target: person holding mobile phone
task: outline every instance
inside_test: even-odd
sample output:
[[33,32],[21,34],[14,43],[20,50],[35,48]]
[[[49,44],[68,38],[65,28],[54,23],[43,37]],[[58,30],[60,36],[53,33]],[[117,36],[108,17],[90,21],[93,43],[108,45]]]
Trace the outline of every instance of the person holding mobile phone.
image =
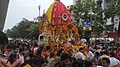
[[8,44],[8,38],[6,34],[4,32],[0,31],[0,67],[14,67],[18,66],[21,62],[20,60],[16,60],[14,64],[9,64],[11,63],[7,60],[9,59],[4,58],[3,53],[4,55],[6,45]]

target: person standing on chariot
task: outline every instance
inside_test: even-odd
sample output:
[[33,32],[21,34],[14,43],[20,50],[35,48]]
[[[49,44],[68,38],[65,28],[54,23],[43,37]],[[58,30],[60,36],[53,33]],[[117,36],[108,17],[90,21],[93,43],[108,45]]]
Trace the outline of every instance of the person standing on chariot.
[[38,45],[44,46],[44,34],[43,33],[39,35],[38,40]]

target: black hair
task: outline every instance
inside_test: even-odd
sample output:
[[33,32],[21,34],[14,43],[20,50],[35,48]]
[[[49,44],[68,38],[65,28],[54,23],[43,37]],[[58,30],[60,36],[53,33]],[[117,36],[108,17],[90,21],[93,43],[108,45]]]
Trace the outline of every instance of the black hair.
[[37,47],[38,47],[38,45],[35,41],[34,46]]
[[4,45],[8,43],[8,38],[6,34],[1,31],[0,32],[0,45]]
[[42,50],[41,49],[37,49],[37,54],[35,54],[40,56],[42,52]]
[[110,52],[110,56],[113,57],[115,57],[115,53],[114,52]]
[[14,45],[12,48],[15,50],[16,48],[20,48],[19,47],[18,45]]
[[74,59],[73,66],[74,67],[84,67],[84,60],[80,59]]
[[19,51],[20,53],[24,51],[24,48],[20,48]]
[[60,49],[57,54],[57,56],[60,56],[64,50],[65,49]]
[[45,36],[40,36],[40,39],[43,39],[44,37]]
[[93,62],[90,60],[85,60],[84,62],[84,66],[87,67],[91,67]]
[[12,48],[12,45],[6,45],[8,46],[5,48],[10,49]]
[[103,51],[103,54],[108,55],[109,55],[109,52],[107,51]]
[[104,60],[105,60],[108,65],[110,64],[110,59],[105,57],[101,59]]
[[73,50],[71,49],[67,52],[71,52],[72,51],[73,53]]
[[69,59],[70,59],[68,54],[67,53],[63,53],[61,56],[61,61],[63,61]]
[[50,50],[51,47],[50,46],[46,46],[46,50]]
[[80,48],[79,47],[79,51],[85,48],[82,48],[84,47]]
[[51,52],[50,54],[50,58],[54,57],[55,53],[56,52]]

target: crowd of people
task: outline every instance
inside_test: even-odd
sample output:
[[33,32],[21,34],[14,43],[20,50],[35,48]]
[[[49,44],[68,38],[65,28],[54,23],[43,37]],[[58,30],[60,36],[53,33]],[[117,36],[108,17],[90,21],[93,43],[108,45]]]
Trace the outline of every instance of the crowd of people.
[[81,45],[81,47],[74,49],[73,50],[72,45],[68,46],[62,45],[51,45],[55,43],[53,42],[52,42],[48,45],[42,45],[38,44],[38,41],[34,39],[29,41],[25,40],[21,41],[22,40],[12,40],[8,41],[8,39],[6,35],[2,32],[0,32],[0,67],[120,67],[120,44],[114,43],[106,44],[102,44],[96,43],[90,44],[86,42],[84,44],[86,45]]

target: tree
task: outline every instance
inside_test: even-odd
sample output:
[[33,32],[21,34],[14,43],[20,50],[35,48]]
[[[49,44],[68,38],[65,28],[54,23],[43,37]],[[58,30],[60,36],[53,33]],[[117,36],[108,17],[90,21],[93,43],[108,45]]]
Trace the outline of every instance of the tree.
[[[105,19],[104,17],[105,20],[109,18],[112,18],[112,23],[113,21],[112,25],[114,25],[114,18],[115,16],[119,16],[120,19],[120,0],[111,0],[111,1],[107,7],[104,11],[105,15]],[[120,33],[120,24],[118,27],[118,31],[117,31],[119,35]],[[110,28],[110,26],[106,28],[110,29],[108,28]],[[118,38],[119,40],[119,36],[118,34]],[[111,27],[112,29],[113,27],[114,26]]]
[[39,34],[39,23],[37,22],[31,25],[30,26],[27,30],[30,31],[29,35],[30,37],[34,37],[37,38]]
[[[83,21],[81,22],[83,22],[88,18],[90,18],[91,23],[92,21],[93,27],[93,31],[95,32],[99,32],[100,34],[103,30],[104,29],[102,25],[104,24],[103,21],[102,13],[103,13],[102,7],[93,0],[88,0],[85,2],[81,2],[81,0],[78,0],[77,4],[76,2],[76,5],[71,6],[70,11],[71,12],[73,12],[73,15],[75,18],[77,24],[79,21],[79,19],[83,19]],[[78,30],[80,31],[79,32],[81,36],[82,34],[80,32],[83,32],[83,30],[81,30],[83,28],[81,27],[78,28],[82,28]],[[90,33],[89,31],[84,33],[86,34],[87,35]],[[86,38],[87,37],[89,36],[86,36]],[[89,33],[87,34],[85,33]]]
[[120,15],[120,0],[111,0],[111,2],[110,3],[104,11],[105,15],[105,18],[103,19],[107,19],[111,17],[112,17],[112,22],[114,20],[114,16],[119,15]]
[[20,36],[18,29],[17,31],[17,26],[15,26],[11,29],[8,29],[6,33],[9,37],[14,37],[15,38]]
[[27,38],[36,37],[38,36],[39,27],[39,23],[37,22],[30,21],[24,18],[23,19],[23,20],[11,29],[8,29],[6,33],[9,37],[15,38],[19,38],[19,37],[23,38]]

